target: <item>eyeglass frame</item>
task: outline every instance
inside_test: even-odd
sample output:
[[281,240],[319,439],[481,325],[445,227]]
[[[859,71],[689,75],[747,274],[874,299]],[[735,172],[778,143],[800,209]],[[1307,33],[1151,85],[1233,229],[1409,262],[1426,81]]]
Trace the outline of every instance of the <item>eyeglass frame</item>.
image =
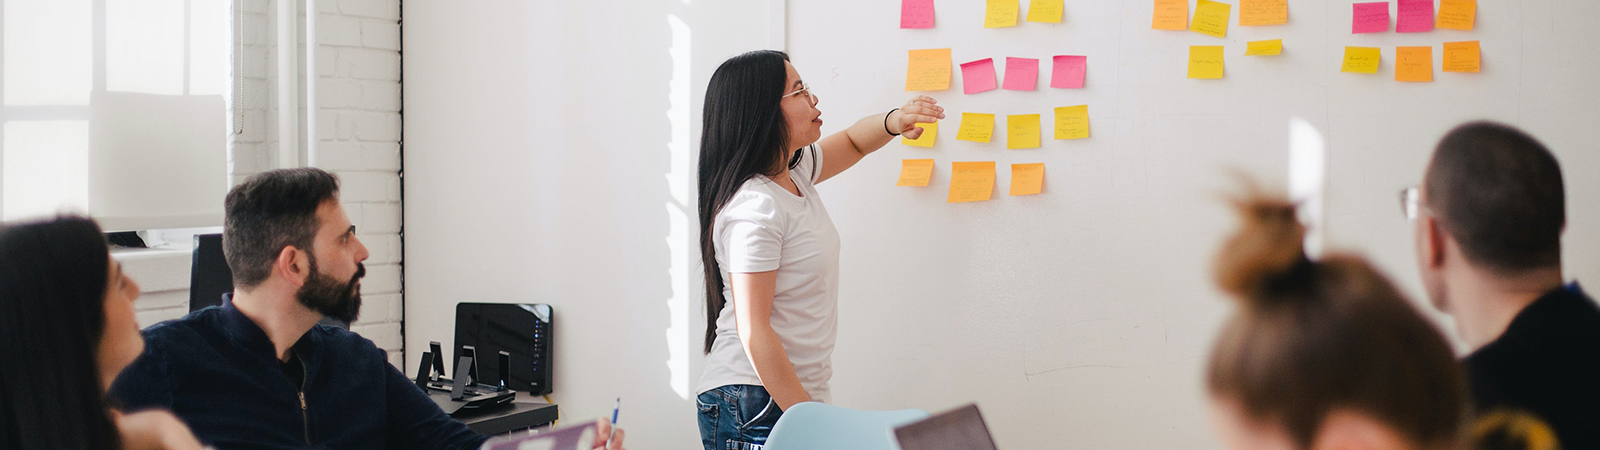
[[1402,215],[1409,221],[1413,222],[1420,216],[1421,212],[1428,209],[1426,205],[1422,204],[1420,186],[1410,186],[1400,190],[1399,194],[1399,198]]
[[786,99],[793,96],[804,93],[806,97],[810,102],[811,105],[817,105],[817,100],[813,93],[810,92],[808,85],[802,82],[799,89],[784,95],[779,100]]

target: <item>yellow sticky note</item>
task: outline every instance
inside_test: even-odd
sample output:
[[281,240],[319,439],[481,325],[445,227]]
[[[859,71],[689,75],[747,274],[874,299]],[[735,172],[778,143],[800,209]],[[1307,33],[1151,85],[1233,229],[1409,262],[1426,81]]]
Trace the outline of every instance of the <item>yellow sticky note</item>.
[[987,0],[987,11],[985,19],[985,28],[1009,27],[1017,25],[1019,9],[1019,0]]
[[1242,26],[1252,26],[1279,25],[1287,23],[1288,15],[1287,0],[1240,0],[1240,18],[1238,23]]
[[1063,0],[1032,0],[1030,4],[1026,18],[1027,22],[1054,23],[1060,23],[1062,19],[1064,10]]
[[1224,46],[1191,46],[1188,69],[1188,78],[1197,79],[1220,79],[1224,77]]
[[904,159],[902,162],[902,170],[896,186],[928,186],[936,162],[932,159]]
[[1007,115],[1007,122],[1008,135],[1007,140],[1007,149],[1039,148],[1041,139],[1040,124],[1040,114],[1031,114],[1029,115]]
[[915,126],[924,130],[921,136],[917,139],[909,139],[902,137],[902,144],[910,146],[929,148],[934,147],[938,129],[938,125],[936,121],[933,123],[917,123]]
[[990,200],[995,182],[995,162],[991,161],[983,162],[954,162],[951,177],[951,183],[947,203],[953,203]]
[[959,140],[985,143],[990,142],[993,131],[995,118],[995,114],[973,113],[962,113],[962,118],[957,138]]
[[1090,137],[1089,117],[1086,105],[1071,106],[1055,108],[1055,130],[1054,139],[1081,139]]
[[1152,22],[1152,29],[1161,30],[1167,30],[1184,31],[1188,29],[1188,20],[1189,16],[1188,5],[1188,0],[1154,0],[1154,8]]
[[1415,47],[1402,46],[1397,48],[1395,81],[1418,82],[1433,82],[1433,62],[1431,46]]
[[1443,53],[1444,57],[1443,70],[1449,72],[1478,73],[1481,67],[1481,51],[1479,41],[1465,41],[1463,42],[1447,42],[1443,44]]
[[1011,164],[1011,171],[1012,177],[1009,195],[1014,196],[1040,194],[1042,190],[1044,175],[1044,163],[1032,163],[1028,164]]
[[1221,38],[1226,36],[1232,5],[1206,0],[1198,0],[1194,17],[1190,29],[1195,32]]
[[1376,74],[1381,60],[1381,52],[1379,48],[1373,47],[1357,47],[1347,46],[1345,49],[1345,56],[1341,71],[1347,73],[1355,73]]
[[951,48],[938,49],[910,50],[908,56],[908,65],[906,85],[906,91],[939,91],[948,89],[950,82],[952,70]]
[[1248,42],[1246,56],[1263,55],[1280,55],[1282,51],[1282,39],[1275,39],[1273,40],[1254,41]]
[[1439,9],[1435,28],[1470,31],[1474,28],[1476,8],[1476,0],[1440,0]]

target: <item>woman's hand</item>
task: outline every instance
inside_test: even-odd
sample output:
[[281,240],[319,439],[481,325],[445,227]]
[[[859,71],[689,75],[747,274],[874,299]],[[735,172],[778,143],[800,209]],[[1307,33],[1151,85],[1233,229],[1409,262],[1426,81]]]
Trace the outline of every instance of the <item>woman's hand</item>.
[[889,115],[886,121],[888,128],[908,139],[919,139],[924,130],[914,126],[918,123],[933,123],[940,119],[945,118],[944,109],[936,104],[936,100],[927,96],[919,95],[911,100]]
[[122,438],[124,448],[130,450],[200,450],[202,446],[186,425],[169,411],[152,410],[126,414],[113,411],[113,416]]

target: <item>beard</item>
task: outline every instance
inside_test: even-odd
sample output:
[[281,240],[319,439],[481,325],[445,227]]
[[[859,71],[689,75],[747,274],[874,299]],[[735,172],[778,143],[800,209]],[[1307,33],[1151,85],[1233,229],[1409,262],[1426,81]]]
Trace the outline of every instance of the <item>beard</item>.
[[352,323],[358,318],[361,305],[359,280],[365,275],[364,265],[358,263],[358,271],[347,282],[325,274],[318,269],[315,257],[310,258],[310,275],[305,283],[296,293],[297,300],[304,306],[325,316],[348,324]]

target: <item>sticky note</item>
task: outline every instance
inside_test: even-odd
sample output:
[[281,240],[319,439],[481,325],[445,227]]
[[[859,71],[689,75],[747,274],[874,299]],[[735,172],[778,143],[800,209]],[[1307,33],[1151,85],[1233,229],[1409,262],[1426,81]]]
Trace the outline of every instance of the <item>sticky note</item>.
[[1036,89],[1039,66],[1039,59],[1006,57],[1006,70],[1004,79],[1003,88],[1009,90],[1032,91]]
[[1441,0],[1436,24],[1437,28],[1470,31],[1474,28],[1476,8],[1476,0]]
[[1054,23],[1060,23],[1062,19],[1064,10],[1063,0],[1032,0],[1030,4],[1026,18],[1027,22]]
[[903,136],[901,140],[904,145],[919,147],[930,148],[934,146],[936,140],[938,129],[938,122],[932,123],[917,123],[915,126],[924,130],[921,136],[916,139],[907,139]]
[[1039,194],[1042,190],[1044,174],[1044,163],[1031,163],[1027,164],[1011,164],[1011,184],[1009,194],[1011,196],[1030,195]]
[[962,113],[962,118],[957,138],[959,140],[985,143],[990,142],[994,126],[995,114],[975,113]]
[[984,28],[1012,27],[1017,24],[1019,8],[1019,0],[987,0],[987,9]]
[[1395,74],[1395,80],[1409,82],[1433,82],[1433,63],[1431,46],[1416,47],[1406,46],[1401,46],[1397,48]]
[[1027,115],[1007,115],[1007,149],[1013,149],[1039,148],[1041,139],[1040,124],[1040,114],[1031,114]]
[[1288,17],[1288,9],[1287,0],[1240,0],[1240,14],[1239,25],[1244,26],[1254,26],[1279,25],[1287,23]]
[[996,77],[992,58],[984,59],[961,64],[963,81],[964,94],[973,94],[996,89]]
[[1081,139],[1090,137],[1089,117],[1086,104],[1077,106],[1059,107],[1055,108],[1055,132],[1054,139],[1060,140],[1065,139]]
[[1074,55],[1058,55],[1053,57],[1053,64],[1051,88],[1060,88],[1078,89],[1083,88],[1086,72],[1086,56]]
[[1347,73],[1355,73],[1376,74],[1381,60],[1381,52],[1379,48],[1373,47],[1355,47],[1347,46],[1345,49],[1345,56],[1341,71]]
[[1188,0],[1154,0],[1154,8],[1152,22],[1152,29],[1165,30],[1186,31],[1188,27],[1189,12],[1188,7]]
[[1480,71],[1481,63],[1481,53],[1479,41],[1466,41],[1462,42],[1447,42],[1443,44],[1443,71],[1450,72],[1476,73]]
[[1389,2],[1370,2],[1353,4],[1352,34],[1387,32],[1389,28]]
[[906,91],[939,91],[948,89],[952,71],[951,52],[949,48],[939,49],[909,50],[906,87]]
[[1280,55],[1282,51],[1282,39],[1275,39],[1273,40],[1249,41],[1247,47],[1246,56],[1267,55]]
[[1398,0],[1398,18],[1396,26],[1396,32],[1403,33],[1411,33],[1432,31],[1434,24],[1434,0]]
[[1232,5],[1206,0],[1198,0],[1193,21],[1190,27],[1191,31],[1221,38],[1226,36]]
[[953,203],[990,200],[995,180],[995,162],[991,161],[983,162],[954,162],[951,177],[951,183],[947,203]]
[[1191,46],[1188,69],[1188,78],[1197,79],[1220,79],[1224,77],[1224,46]]
[[902,6],[900,28],[905,29],[923,29],[934,28],[935,18],[934,0],[902,0]]
[[932,159],[904,159],[902,162],[902,167],[899,179],[896,186],[928,186],[936,162]]

